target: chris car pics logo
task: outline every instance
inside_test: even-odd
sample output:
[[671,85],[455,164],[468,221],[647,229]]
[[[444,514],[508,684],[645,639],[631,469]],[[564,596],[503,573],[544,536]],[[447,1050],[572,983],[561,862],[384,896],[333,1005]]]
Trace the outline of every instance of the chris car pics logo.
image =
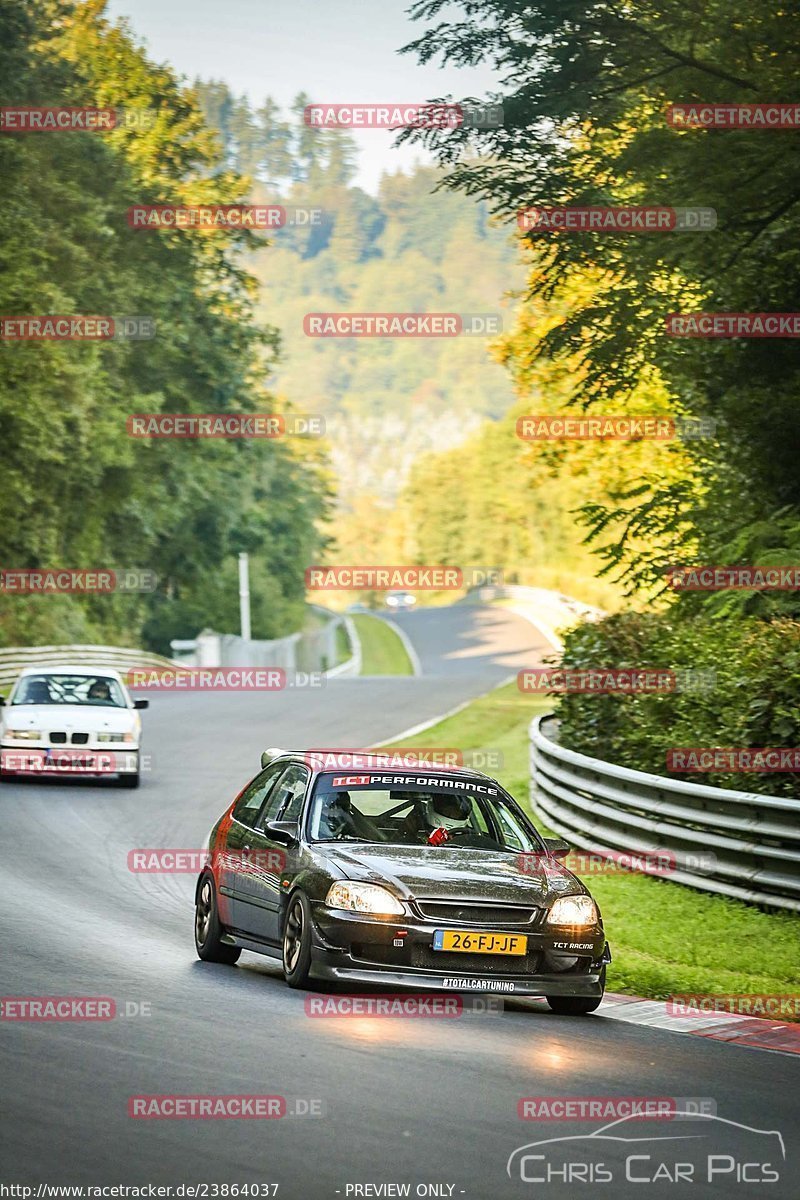
[[643,1127],[641,1113],[622,1116],[589,1133],[538,1139],[515,1149],[507,1160],[507,1175],[526,1184],[555,1185],[560,1195],[565,1184],[668,1185],[712,1184],[719,1188],[721,1195],[734,1184],[764,1185],[779,1182],[785,1170],[786,1152],[781,1131],[754,1127],[686,1106],[686,1111],[671,1109],[660,1117],[655,1113]]

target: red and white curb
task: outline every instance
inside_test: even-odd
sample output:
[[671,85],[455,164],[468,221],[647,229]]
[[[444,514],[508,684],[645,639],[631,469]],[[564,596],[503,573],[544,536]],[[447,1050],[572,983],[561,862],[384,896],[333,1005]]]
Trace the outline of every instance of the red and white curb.
[[800,1023],[784,1023],[768,1018],[735,1015],[728,1013],[700,1014],[693,1016],[673,1015],[667,1012],[667,1003],[621,994],[607,992],[598,1013],[606,1018],[696,1036],[714,1039],[752,1048],[800,1054]]

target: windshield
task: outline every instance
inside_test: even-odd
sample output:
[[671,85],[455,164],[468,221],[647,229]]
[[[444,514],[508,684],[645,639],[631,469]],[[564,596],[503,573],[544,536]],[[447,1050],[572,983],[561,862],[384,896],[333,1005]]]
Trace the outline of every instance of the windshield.
[[101,675],[64,675],[38,674],[24,677],[20,682],[11,701],[12,705],[57,705],[64,704],[88,706],[124,708],[128,707],[122,688],[115,678]]
[[313,839],[324,841],[359,841],[397,845],[417,845],[470,847],[475,849],[542,852],[543,843],[495,785],[443,777],[380,775],[343,775],[324,773],[317,784],[310,814],[310,834]]

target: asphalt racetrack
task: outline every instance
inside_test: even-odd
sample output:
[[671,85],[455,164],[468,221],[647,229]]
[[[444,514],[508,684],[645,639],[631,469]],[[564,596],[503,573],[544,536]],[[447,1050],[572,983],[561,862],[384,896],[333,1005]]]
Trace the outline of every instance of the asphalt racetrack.
[[[400,614],[423,664],[420,678],[331,679],[326,686],[281,692],[154,695],[143,718],[152,767],[137,792],[89,783],[5,783],[0,790],[3,996],[103,996],[115,999],[118,1016],[107,1022],[0,1022],[3,1079],[0,1133],[4,1180],[37,1187],[40,1183],[78,1185],[208,1184],[211,1197],[214,1184],[275,1184],[284,1200],[355,1196],[551,1197],[796,1197],[799,1193],[797,1059],[605,1019],[554,1016],[542,1002],[504,1000],[503,1014],[469,1013],[454,1019],[361,1017],[316,1019],[306,1014],[306,993],[288,990],[271,960],[245,952],[235,968],[198,962],[192,940],[193,875],[131,873],[128,851],[149,847],[200,848],[213,821],[258,766],[266,746],[364,746],[393,736],[485,691],[549,652],[545,641],[522,618],[497,608],[457,607]],[[629,1122],[598,1150],[584,1144],[599,1122],[520,1120],[517,1103],[525,1096],[606,1096],[711,1098],[722,1121]],[[287,1115],[277,1119],[132,1119],[127,1112],[131,1095],[278,1095],[286,1098]],[[563,1146],[515,1157],[507,1174],[509,1155],[529,1142],[579,1136],[571,1151],[585,1167],[583,1178],[564,1162]],[[719,1156],[711,1184],[702,1170],[690,1183],[665,1177],[701,1153]],[[763,1180],[764,1171],[778,1168],[778,1182]]]

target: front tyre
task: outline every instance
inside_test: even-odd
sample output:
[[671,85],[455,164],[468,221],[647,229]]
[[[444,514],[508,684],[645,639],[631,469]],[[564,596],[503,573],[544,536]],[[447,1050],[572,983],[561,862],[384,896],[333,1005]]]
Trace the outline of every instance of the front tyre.
[[303,892],[297,891],[289,899],[284,925],[283,944],[283,968],[286,981],[290,988],[302,988],[308,983],[311,963],[311,912],[309,903]]
[[140,775],[138,771],[134,773],[119,775],[119,783],[122,788],[133,789],[138,788],[140,784]]
[[[603,994],[598,997],[545,996],[545,998],[551,1010],[555,1013],[562,1015],[586,1015],[595,1011],[602,1002]],[[604,966],[600,980],[604,994],[606,973]]]
[[221,939],[222,930],[219,920],[214,884],[210,874],[202,878],[198,889],[195,914],[195,943],[197,954],[201,960],[232,965],[236,963],[241,954],[241,948],[223,943]]

